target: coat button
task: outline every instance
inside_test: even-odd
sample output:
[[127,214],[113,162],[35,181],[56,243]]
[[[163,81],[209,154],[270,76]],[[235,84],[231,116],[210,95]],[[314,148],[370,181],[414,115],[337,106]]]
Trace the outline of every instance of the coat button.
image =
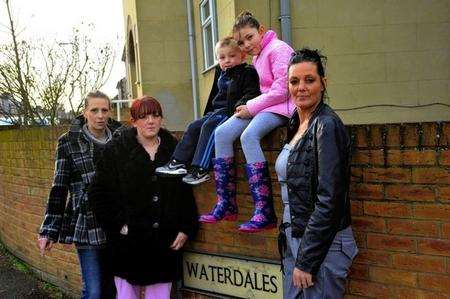
[[157,180],[157,176],[156,175],[152,175],[151,177],[151,181],[154,182],[158,181]]
[[160,223],[156,222],[151,226],[156,229],[159,228],[159,224]]
[[158,196],[154,195],[156,196],[153,196],[152,200],[154,201],[152,202],[157,202],[159,200]]
[[307,158],[304,162],[304,165],[307,166],[310,164],[310,160],[308,159]]
[[306,149],[307,152],[310,152],[312,150],[312,146],[308,146]]
[[294,214],[293,216],[292,214],[291,219],[294,220],[295,218]]
[[292,189],[290,188],[287,189],[289,190],[287,191],[292,192]]

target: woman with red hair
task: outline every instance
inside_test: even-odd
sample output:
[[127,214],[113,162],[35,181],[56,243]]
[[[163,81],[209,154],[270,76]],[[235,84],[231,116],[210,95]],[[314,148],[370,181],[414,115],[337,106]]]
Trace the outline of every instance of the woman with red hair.
[[176,139],[166,130],[161,128],[163,114],[159,102],[152,97],[144,96],[134,101],[131,110],[131,118],[132,128],[125,130],[106,147],[102,159],[98,164],[96,176],[89,190],[93,210],[100,223],[105,230],[112,253],[112,265],[117,290],[118,298],[140,298],[141,291],[145,291],[145,298],[170,298],[171,282],[181,277],[181,255],[180,250],[188,239],[194,237],[198,227],[196,206],[191,188],[182,182],[180,177],[163,178],[155,175],[155,169],[167,163],[170,159],[177,143]]

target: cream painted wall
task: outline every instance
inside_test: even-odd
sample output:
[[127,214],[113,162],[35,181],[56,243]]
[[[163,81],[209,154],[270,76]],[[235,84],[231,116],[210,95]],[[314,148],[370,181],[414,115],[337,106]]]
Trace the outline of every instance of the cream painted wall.
[[[351,108],[360,106],[381,104],[420,105],[436,102],[450,103],[450,0],[347,0],[337,1],[315,0],[292,0],[293,41],[296,48],[307,46],[321,49],[328,57],[328,69],[330,105],[335,108]],[[439,106],[411,109],[387,107],[383,108],[373,108],[339,113],[346,123],[384,123],[450,120],[450,108]]]
[[172,130],[184,130],[186,124],[194,119],[190,69],[187,24],[187,14],[185,1],[141,0],[125,1],[129,4],[125,7],[135,7],[135,21],[137,25],[138,56],[139,74],[139,96],[143,94],[153,96],[161,102],[165,116],[165,126]]
[[[450,103],[450,16],[448,0],[291,0],[293,47],[297,48],[308,46],[321,49],[328,57],[329,102],[331,106],[338,109],[380,104],[421,105],[436,102]],[[164,98],[171,110],[177,110],[192,118],[192,108],[186,23],[186,9],[183,1],[153,1],[137,0],[139,47],[142,69],[142,84],[144,92],[154,92]],[[398,108],[370,108],[352,111],[338,111],[346,123],[384,123],[450,120],[450,109],[439,106],[412,109]],[[279,0],[216,0],[219,38],[229,35],[236,15],[245,9],[252,11],[262,24],[280,34],[279,15]],[[204,71],[202,40],[199,15],[200,0],[193,0],[193,6],[201,108],[203,110],[211,87],[214,71]]]

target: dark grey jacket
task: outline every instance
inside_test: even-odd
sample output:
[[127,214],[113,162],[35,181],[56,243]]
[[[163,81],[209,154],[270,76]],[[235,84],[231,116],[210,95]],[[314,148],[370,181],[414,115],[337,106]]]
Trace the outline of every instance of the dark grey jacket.
[[[309,122],[308,129],[292,150],[288,159],[287,174],[288,195],[291,216],[292,236],[298,238],[302,238],[296,261],[296,267],[306,272],[316,274],[320,267],[330,247],[337,232],[349,226],[351,221],[350,212],[350,201],[348,196],[350,169],[350,141],[344,125],[335,112],[327,105],[321,102],[313,114]],[[289,142],[295,134],[299,125],[299,120],[297,110],[292,117],[288,125],[287,142]]]

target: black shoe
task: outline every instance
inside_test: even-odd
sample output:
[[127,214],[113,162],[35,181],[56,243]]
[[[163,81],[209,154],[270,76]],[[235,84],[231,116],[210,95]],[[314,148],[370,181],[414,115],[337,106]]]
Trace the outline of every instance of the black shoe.
[[179,176],[187,174],[187,170],[185,164],[180,162],[175,159],[173,159],[165,165],[161,167],[156,168],[155,172],[157,175],[166,176]]
[[200,168],[194,168],[182,179],[183,181],[184,182],[188,184],[195,185],[202,183],[210,179],[209,172],[210,171]]

